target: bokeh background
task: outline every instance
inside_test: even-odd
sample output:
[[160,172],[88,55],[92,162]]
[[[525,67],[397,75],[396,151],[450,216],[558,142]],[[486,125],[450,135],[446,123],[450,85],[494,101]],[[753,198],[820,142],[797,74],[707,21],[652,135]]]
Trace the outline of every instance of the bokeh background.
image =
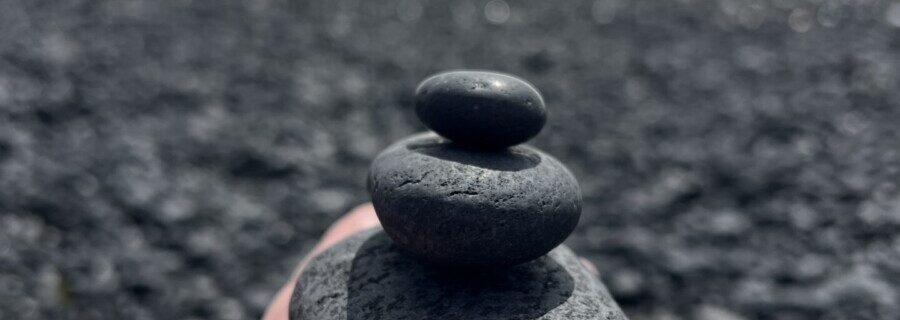
[[548,125],[532,144],[560,158],[579,178],[585,197],[583,221],[567,243],[598,265],[606,284],[632,319],[900,319],[900,93],[900,2],[872,0],[640,0],[554,1],[471,0],[195,1],[122,0],[24,1],[0,1],[0,319],[247,319],[259,317],[268,300],[325,228],[344,211],[368,199],[364,187],[369,161],[390,142],[424,129],[412,113],[412,93],[417,83],[431,73],[458,68],[494,69],[523,76],[542,90],[551,112]]

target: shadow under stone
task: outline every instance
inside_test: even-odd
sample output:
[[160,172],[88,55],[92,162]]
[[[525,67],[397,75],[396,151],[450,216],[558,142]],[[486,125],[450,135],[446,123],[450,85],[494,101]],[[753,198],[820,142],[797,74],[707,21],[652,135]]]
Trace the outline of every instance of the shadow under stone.
[[541,157],[535,152],[525,147],[518,146],[502,149],[474,149],[470,147],[464,147],[442,138],[435,136],[410,143],[407,147],[411,151],[440,159],[497,171],[518,171],[532,168],[541,163]]
[[394,245],[386,233],[378,232],[367,239],[358,250],[352,263],[347,286],[347,320],[397,319],[486,319],[536,319],[566,302],[573,292],[575,286],[574,281],[565,268],[547,256],[503,271],[461,273],[439,268],[410,256]]

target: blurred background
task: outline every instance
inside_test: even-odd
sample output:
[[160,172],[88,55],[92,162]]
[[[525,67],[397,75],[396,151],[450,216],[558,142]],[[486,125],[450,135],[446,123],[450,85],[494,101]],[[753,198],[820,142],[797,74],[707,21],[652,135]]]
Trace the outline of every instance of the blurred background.
[[455,68],[491,69],[516,74],[536,84],[550,107],[550,122],[532,144],[556,156],[576,174],[586,199],[581,224],[567,243],[596,264],[615,297],[632,319],[678,320],[805,319],[900,319],[900,55],[900,2],[872,0],[679,0],[515,1],[509,0],[159,1],[144,0],[17,1],[0,1],[0,319],[255,319],[301,257],[338,215],[369,198],[364,187],[369,162],[385,145],[424,128],[412,113],[412,93],[417,83],[432,73]]

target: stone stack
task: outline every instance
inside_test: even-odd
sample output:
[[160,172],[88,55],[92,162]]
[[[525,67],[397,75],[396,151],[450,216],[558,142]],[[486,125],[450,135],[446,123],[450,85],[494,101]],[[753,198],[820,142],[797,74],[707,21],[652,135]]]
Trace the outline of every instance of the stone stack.
[[434,263],[450,267],[473,268],[501,268],[536,259],[560,244],[574,229],[579,219],[582,201],[579,187],[573,175],[556,159],[534,148],[519,144],[536,135],[543,128],[547,115],[542,97],[532,85],[515,77],[491,72],[459,71],[439,74],[424,81],[416,92],[416,113],[425,125],[436,132],[417,135],[390,146],[374,160],[369,179],[369,190],[380,221],[388,235],[401,247]]
[[577,225],[583,200],[576,179],[559,161],[537,149],[522,144],[539,133],[548,118],[543,99],[533,85],[510,75],[479,71],[453,71],[427,78],[416,91],[416,115],[433,133],[417,134],[392,145],[374,159],[367,184],[382,228],[355,235],[313,259],[301,276],[291,302],[291,318],[301,319],[626,319],[603,285],[585,270],[571,250],[560,245]]

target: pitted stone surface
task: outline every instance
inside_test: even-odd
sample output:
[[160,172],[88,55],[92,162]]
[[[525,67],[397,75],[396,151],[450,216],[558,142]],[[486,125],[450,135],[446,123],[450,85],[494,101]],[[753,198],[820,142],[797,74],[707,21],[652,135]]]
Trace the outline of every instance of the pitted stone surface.
[[561,243],[572,231],[578,223],[582,201],[580,189],[573,175],[554,158],[536,149],[526,146],[518,146],[502,150],[490,151],[465,149],[434,134],[420,134],[394,144],[381,153],[373,162],[369,179],[369,188],[377,214],[387,233],[402,247],[437,264],[478,268],[503,267],[525,262],[540,257]]
[[576,320],[598,319],[611,320],[627,320],[601,281],[585,270],[571,250],[564,246],[559,246],[544,257],[500,272],[460,273],[456,270],[439,268],[407,254],[393,243],[383,231],[376,228],[355,235],[320,254],[309,263],[299,279],[291,300],[290,313],[291,320],[332,320],[427,319],[431,320],[454,319],[507,320],[511,319]]

